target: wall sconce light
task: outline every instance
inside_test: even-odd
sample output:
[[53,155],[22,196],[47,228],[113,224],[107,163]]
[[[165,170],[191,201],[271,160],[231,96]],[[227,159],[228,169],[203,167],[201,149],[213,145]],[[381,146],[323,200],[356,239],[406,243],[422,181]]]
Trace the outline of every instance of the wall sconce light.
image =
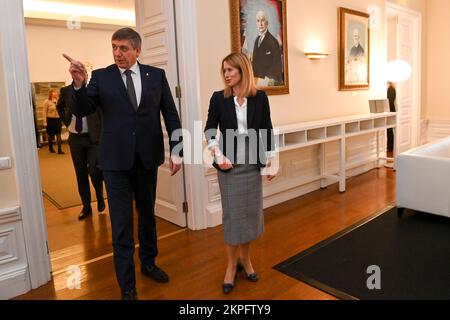
[[305,52],[305,56],[310,59],[313,60],[321,60],[326,58],[330,55],[326,53],[309,52]]

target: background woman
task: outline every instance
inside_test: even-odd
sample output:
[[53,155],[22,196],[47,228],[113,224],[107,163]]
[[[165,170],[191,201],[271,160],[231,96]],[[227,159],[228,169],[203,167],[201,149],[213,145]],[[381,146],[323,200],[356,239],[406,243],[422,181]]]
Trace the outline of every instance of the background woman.
[[[210,103],[205,133],[209,148],[215,159],[214,165],[218,171],[218,178],[221,194],[223,213],[223,223],[224,237],[228,263],[223,285],[223,292],[227,294],[233,290],[238,268],[242,270],[249,281],[255,282],[259,279],[250,260],[250,244],[262,234],[264,230],[262,203],[262,180],[260,169],[264,167],[273,168],[272,161],[275,147],[273,141],[272,125],[268,99],[265,93],[256,89],[252,66],[246,56],[240,53],[232,53],[222,60],[221,74],[225,85],[225,90],[213,94]],[[221,132],[220,142],[215,139],[218,125]],[[270,182],[274,177],[275,173],[269,173],[268,178]]]
[[61,145],[62,141],[61,137],[62,123],[57,110],[56,105],[58,98],[58,94],[56,89],[50,89],[48,99],[45,100],[43,104],[44,118],[47,134],[48,134],[49,150],[52,154],[56,152],[53,148],[54,138],[56,134],[57,139],[58,149],[58,154],[64,154]]

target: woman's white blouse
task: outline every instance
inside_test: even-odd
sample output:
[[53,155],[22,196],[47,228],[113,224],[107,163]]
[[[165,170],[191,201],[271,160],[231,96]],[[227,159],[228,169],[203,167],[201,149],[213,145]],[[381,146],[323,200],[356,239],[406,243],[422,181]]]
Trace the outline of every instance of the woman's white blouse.
[[234,97],[235,107],[237,119],[238,129],[238,134],[248,134],[247,115],[247,98],[244,98],[244,102],[243,102],[242,106],[239,105],[237,97]]

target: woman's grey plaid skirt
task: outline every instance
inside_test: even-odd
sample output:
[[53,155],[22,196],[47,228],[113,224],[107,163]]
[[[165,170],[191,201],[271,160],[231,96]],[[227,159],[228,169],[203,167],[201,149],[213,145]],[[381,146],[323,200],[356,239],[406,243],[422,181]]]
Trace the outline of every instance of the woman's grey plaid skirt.
[[234,246],[248,243],[258,238],[264,232],[264,222],[262,202],[262,179],[259,168],[256,164],[244,164],[236,165],[230,172],[222,172],[218,171],[218,179],[220,188],[223,214],[223,225],[224,239],[226,244]]

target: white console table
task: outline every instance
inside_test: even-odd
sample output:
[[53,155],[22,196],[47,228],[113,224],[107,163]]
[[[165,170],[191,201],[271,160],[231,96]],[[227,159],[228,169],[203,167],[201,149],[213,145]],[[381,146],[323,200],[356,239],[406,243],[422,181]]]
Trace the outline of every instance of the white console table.
[[[382,148],[380,134],[390,128],[396,129],[397,119],[397,113],[377,113],[344,117],[311,122],[299,123],[291,125],[281,126],[274,128],[279,152],[283,152],[295,149],[320,144],[320,153],[321,187],[325,187],[325,179],[333,178],[339,181],[339,192],[345,192],[346,188],[345,184],[346,178],[346,139],[354,136],[372,133],[377,133],[377,167],[380,167],[380,160],[393,160],[393,159],[380,156]],[[325,142],[339,141],[339,171],[338,175],[325,175]],[[394,145],[394,160],[396,155],[397,149]]]

